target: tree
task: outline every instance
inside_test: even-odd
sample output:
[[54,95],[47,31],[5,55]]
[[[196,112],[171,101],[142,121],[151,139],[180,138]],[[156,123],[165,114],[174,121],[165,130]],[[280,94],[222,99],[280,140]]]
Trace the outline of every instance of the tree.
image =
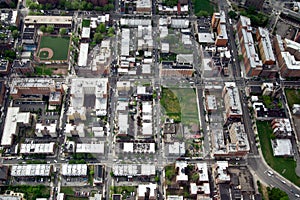
[[102,41],[103,37],[104,36],[100,33],[95,33],[94,36],[93,41],[97,43],[98,44]]
[[228,12],[228,16],[233,19],[235,19],[237,17],[237,13],[231,10],[231,11]]
[[18,30],[13,30],[12,33],[13,38],[16,39],[19,35],[19,34]]
[[197,182],[199,179],[199,174],[197,173],[193,173],[195,174],[192,174],[191,178],[193,182]]
[[289,196],[283,191],[278,188],[271,188],[273,189],[269,189],[268,192],[269,200],[283,200],[287,198],[285,197]]
[[65,35],[67,32],[66,28],[60,28],[59,33],[61,35]]
[[51,33],[53,33],[54,29],[54,26],[52,25],[48,25],[46,28],[46,32]]
[[39,31],[46,32],[46,27],[43,25],[41,25],[39,29],[41,30]]
[[106,28],[104,23],[100,23],[98,27],[96,28],[96,32],[99,33],[105,33],[106,32]]

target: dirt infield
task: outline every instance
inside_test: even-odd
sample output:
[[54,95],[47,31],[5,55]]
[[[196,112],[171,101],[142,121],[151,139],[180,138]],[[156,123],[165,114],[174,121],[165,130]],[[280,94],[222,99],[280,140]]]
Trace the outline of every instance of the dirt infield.
[[41,53],[44,52],[48,52],[48,57],[44,58],[40,58],[43,59],[50,59],[53,57],[53,53],[54,54],[52,49],[50,48],[41,48],[39,51],[39,57]]

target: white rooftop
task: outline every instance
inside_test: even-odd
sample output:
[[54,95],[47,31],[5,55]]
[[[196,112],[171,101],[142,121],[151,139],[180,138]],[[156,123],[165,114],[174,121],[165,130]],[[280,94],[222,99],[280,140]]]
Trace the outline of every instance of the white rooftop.
[[129,50],[130,34],[130,29],[124,28],[122,29],[121,38],[121,56],[129,56]]
[[288,69],[295,70],[300,70],[300,61],[297,61],[294,56],[295,55],[292,55],[288,52],[281,52],[281,54],[286,65]]
[[290,139],[274,139],[276,140],[271,140],[273,151],[274,156],[292,156],[294,155],[293,150],[292,144]]
[[18,123],[29,124],[30,120],[30,112],[19,112],[19,107],[8,107],[7,112],[7,114],[5,120],[4,129],[2,134],[1,145],[4,146],[10,146],[12,143],[13,135],[18,134],[16,133],[17,129],[17,125]]
[[187,165],[187,162],[183,161],[177,161],[175,164],[175,168],[178,168],[178,175],[176,177],[176,181],[188,181],[188,175],[185,174],[186,169]]
[[168,145],[168,150],[169,154],[184,155],[186,151],[185,148],[185,143],[183,142],[175,142],[173,143]]
[[81,38],[90,38],[90,29],[91,31],[90,27],[83,27],[82,30]]
[[207,163],[197,163],[197,165],[196,163],[199,174],[199,181],[203,182],[207,182],[209,181],[208,170]]
[[104,150],[105,146],[104,142],[100,142],[102,143],[96,143],[98,144],[92,143],[93,144],[85,143],[77,143],[76,146],[76,153],[91,153],[104,154]]
[[228,161],[217,161],[216,166],[217,164],[217,169],[218,179],[222,181],[230,181],[230,176],[227,172],[227,169],[229,165],[228,166]]
[[29,177],[36,176],[50,176],[50,170],[51,166],[46,164],[27,164],[25,165],[13,165],[11,169],[11,176],[18,177],[26,177],[31,176]]
[[138,197],[145,197],[145,193],[149,192],[147,191],[150,190],[149,193],[149,197],[152,198],[150,197],[154,198],[152,197],[156,198],[156,194],[157,184],[150,183],[146,185],[140,184],[138,186]]
[[242,108],[239,94],[238,89],[236,86],[235,82],[225,82],[225,86],[226,93],[224,97],[225,101],[225,103],[226,103],[230,104],[227,106],[230,107],[232,113],[237,114],[242,114]]
[[62,168],[61,173],[63,176],[86,176],[87,174],[87,165],[85,164],[62,164]]
[[78,66],[82,67],[87,66],[88,51],[89,49],[89,43],[81,43],[80,46],[80,50],[78,58]]
[[20,149],[20,154],[54,154],[54,149],[55,143],[53,142],[49,142],[51,143],[33,143],[21,144]]
[[96,111],[96,115],[98,115],[102,116],[106,115],[107,109],[107,87],[108,79],[106,78],[74,78],[76,79],[72,79],[71,88],[71,107],[74,107],[75,109],[84,107],[85,99],[86,95],[95,95],[95,102],[90,102],[94,105],[93,109]]
[[117,164],[113,166],[113,169],[112,169],[115,176],[148,176],[155,175],[155,166],[150,164]]

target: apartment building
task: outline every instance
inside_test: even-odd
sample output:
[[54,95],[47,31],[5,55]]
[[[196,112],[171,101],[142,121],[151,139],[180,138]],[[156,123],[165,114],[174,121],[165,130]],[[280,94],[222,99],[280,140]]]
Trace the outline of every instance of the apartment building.
[[242,108],[239,93],[238,88],[237,88],[235,83],[233,82],[225,82],[225,85],[222,92],[222,96],[224,100],[226,116],[225,114],[225,120],[224,120],[227,124],[236,119],[241,119],[243,113],[242,112]]
[[226,20],[225,13],[222,9],[219,13],[214,13],[212,19],[212,27],[215,31],[216,29],[217,37],[216,35],[215,45],[218,46],[227,46],[228,40],[227,29],[226,24]]
[[263,69],[263,64],[259,57],[259,56],[256,51],[254,42],[252,34],[252,31],[251,22],[249,18],[244,16],[240,16],[240,19],[237,25],[238,32],[238,36],[240,41],[240,44],[244,62],[245,69],[247,76],[256,76],[260,75],[260,74]]

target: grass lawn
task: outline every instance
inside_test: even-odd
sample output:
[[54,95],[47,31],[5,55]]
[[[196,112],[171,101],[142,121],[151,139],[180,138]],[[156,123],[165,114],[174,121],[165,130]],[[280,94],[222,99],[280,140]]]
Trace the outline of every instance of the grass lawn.
[[214,7],[212,3],[211,4],[210,0],[193,0],[194,8],[196,16],[200,11],[205,11],[209,14],[207,15],[212,15],[214,11]]
[[285,92],[287,99],[289,107],[292,108],[293,104],[300,104],[300,90],[290,89],[285,89]]
[[40,42],[40,49],[43,48],[48,48],[52,49],[53,53],[53,58],[52,56],[51,60],[66,60],[68,59],[69,45],[70,41],[70,37],[49,36],[42,36]]
[[46,67],[48,66],[39,66],[35,67],[36,74],[40,76],[43,75],[49,75],[49,76],[53,74],[53,69],[51,68]]
[[273,156],[273,152],[271,144],[271,139],[272,129],[269,122],[257,121],[256,123],[257,125],[260,142],[262,152],[265,159],[268,164],[269,165],[275,170],[283,176],[292,182],[299,186],[300,186],[300,177],[297,176],[295,172],[296,164],[296,162],[292,159],[294,158],[275,157]]
[[161,104],[164,108],[166,110],[166,114],[171,118],[172,118],[176,121],[180,121],[184,124],[188,125],[193,124],[199,124],[198,111],[197,103],[196,99],[196,95],[195,91],[191,88],[162,88],[162,93]]
[[60,192],[65,194],[68,195],[74,195],[74,191],[72,187],[61,187]]
[[50,197],[50,187],[47,187],[43,185],[30,186],[28,185],[21,185],[17,186],[9,186],[8,190],[13,190],[11,191],[17,192],[24,193],[26,199],[46,198],[48,198]]
[[86,19],[83,19],[82,23],[82,27],[90,27],[90,20]]

